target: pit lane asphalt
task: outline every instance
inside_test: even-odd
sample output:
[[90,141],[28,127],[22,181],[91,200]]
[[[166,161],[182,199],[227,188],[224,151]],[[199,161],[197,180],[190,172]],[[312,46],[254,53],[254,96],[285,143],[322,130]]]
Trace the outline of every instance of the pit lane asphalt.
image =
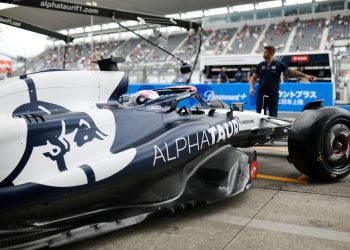
[[[336,183],[327,184],[312,182],[302,175],[286,160],[287,152],[287,143],[274,143],[254,148],[258,154],[258,171],[260,178],[254,181],[252,188],[244,193],[225,201],[208,205],[198,205],[194,207],[188,207],[184,210],[178,208],[174,214],[170,212],[158,214],[139,224],[85,241],[62,247],[61,249],[179,249],[302,249],[350,249],[350,176]],[[254,149],[243,149],[248,152]]]

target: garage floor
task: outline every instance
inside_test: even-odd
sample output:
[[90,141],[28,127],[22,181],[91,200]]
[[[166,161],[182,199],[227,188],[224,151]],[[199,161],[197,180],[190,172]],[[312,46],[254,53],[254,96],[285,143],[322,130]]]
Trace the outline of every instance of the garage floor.
[[310,182],[307,177],[303,176],[290,164],[286,161],[287,151],[287,143],[275,143],[257,147],[259,177],[254,183],[252,188],[246,192],[223,202],[209,205],[200,205],[171,213],[158,214],[137,225],[89,240],[64,247],[64,249],[194,249],[318,249],[350,249],[350,176],[337,183],[326,184]]

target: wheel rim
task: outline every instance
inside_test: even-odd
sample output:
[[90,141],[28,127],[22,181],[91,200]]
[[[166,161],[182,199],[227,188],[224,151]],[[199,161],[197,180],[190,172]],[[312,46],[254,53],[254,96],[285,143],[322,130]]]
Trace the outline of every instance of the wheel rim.
[[344,124],[334,124],[327,132],[324,142],[323,152],[324,158],[327,163],[327,167],[330,171],[335,172],[341,172],[346,171],[349,166],[350,160],[350,130],[348,126]]

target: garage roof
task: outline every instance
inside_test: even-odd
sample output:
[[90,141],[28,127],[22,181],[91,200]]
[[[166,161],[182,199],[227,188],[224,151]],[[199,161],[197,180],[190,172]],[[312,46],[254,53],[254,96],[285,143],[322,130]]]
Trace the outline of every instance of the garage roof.
[[[259,2],[261,1],[241,0],[201,0],[199,1],[189,0],[129,0],[92,0],[97,3],[97,6],[120,10],[124,10],[148,14],[161,15],[192,11],[200,9],[207,9],[251,3]],[[8,17],[20,19],[26,22],[53,30],[59,30],[85,26],[90,25],[90,17],[85,15],[81,15],[62,12],[49,10],[38,9],[20,6],[17,7],[0,10],[0,14]],[[109,18],[94,17],[94,24],[99,24],[111,22]],[[71,1],[61,0],[66,2],[84,4],[90,0],[81,0]]]

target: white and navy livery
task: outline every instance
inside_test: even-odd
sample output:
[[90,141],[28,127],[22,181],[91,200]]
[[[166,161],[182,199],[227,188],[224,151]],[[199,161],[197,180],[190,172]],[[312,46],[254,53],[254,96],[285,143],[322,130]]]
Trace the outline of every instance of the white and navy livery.
[[[4,80],[0,87],[0,153],[2,160],[0,171],[0,198],[1,226],[2,232],[11,232],[11,240],[0,240],[0,247],[5,248],[12,244],[17,231],[10,230],[7,225],[20,225],[25,228],[43,224],[66,229],[78,227],[88,217],[103,222],[113,210],[113,216],[119,220],[151,213],[161,208],[166,208],[187,202],[220,200],[242,192],[250,186],[251,178],[250,166],[254,159],[231,147],[229,143],[239,132],[239,119],[233,115],[207,114],[203,111],[195,115],[175,111],[177,101],[187,98],[196,93],[195,88],[187,87],[157,91],[161,96],[150,105],[128,106],[119,101],[121,96],[127,91],[128,83],[127,77],[123,72],[115,71],[83,72],[73,71],[47,71]],[[216,167],[215,162],[222,157],[227,157],[228,162]],[[18,245],[25,244],[28,248],[32,243],[19,240]]]
[[[172,87],[155,90],[160,97],[138,106],[125,105],[122,96],[127,92],[128,80],[124,73],[107,69],[117,69],[115,59],[102,59],[104,71],[94,72],[64,71],[46,71],[3,80],[0,87],[0,154],[2,161],[0,169],[0,235],[0,248],[56,246],[103,233],[137,223],[159,210],[196,202],[212,202],[225,199],[242,192],[250,187],[252,178],[256,176],[256,154],[247,155],[235,147],[247,147],[272,140],[289,139],[290,160],[301,171],[311,177],[327,180],[344,178],[349,172],[349,115],[343,110],[321,107],[319,103],[311,103],[294,123],[251,112],[244,112],[236,103],[225,109],[223,103],[219,101],[210,105],[203,101],[192,86]],[[178,107],[178,103],[189,98],[196,98],[200,104],[194,108]],[[33,242],[30,237],[23,237],[24,231],[41,239]],[[313,138],[314,146],[307,142],[309,134]]]

